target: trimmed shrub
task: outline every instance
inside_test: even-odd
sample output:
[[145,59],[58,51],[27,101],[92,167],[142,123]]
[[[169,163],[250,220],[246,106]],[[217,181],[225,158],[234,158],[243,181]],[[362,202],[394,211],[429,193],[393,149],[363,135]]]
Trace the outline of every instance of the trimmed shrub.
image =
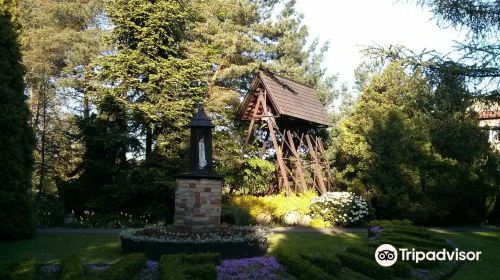
[[299,255],[303,258],[316,266],[317,266],[326,272],[331,275],[335,275],[338,274],[341,268],[341,262],[336,255],[321,253],[315,253],[317,254]]
[[369,226],[380,226],[384,227],[403,226],[413,226],[413,222],[407,219],[403,219],[405,220],[373,220],[368,223]]
[[186,279],[186,277],[184,273],[185,268],[184,267],[178,258],[174,257],[177,255],[165,255],[163,256],[162,256],[159,262],[159,274],[158,279],[161,280],[168,280],[172,279],[181,280]]
[[222,259],[220,254],[216,253],[201,253],[197,254],[183,254],[177,255],[179,260],[184,263],[193,264],[210,264],[217,265],[221,263]]
[[432,232],[426,229],[417,227],[402,227],[399,226],[391,228],[386,232],[393,232],[399,234],[423,239],[428,240],[439,242],[444,242],[446,241],[442,238],[438,237]]
[[412,237],[407,235],[403,235],[395,233],[387,233],[381,235],[381,239],[397,241],[408,243],[412,244],[415,247],[426,247],[440,249],[444,248],[449,250],[453,250],[455,248],[442,240],[441,242],[433,241],[428,240],[415,237]]
[[0,262],[0,279],[6,280],[10,280],[12,271],[14,270],[17,265],[19,261],[17,260],[8,260]]
[[126,280],[130,279],[137,274],[142,270],[146,263],[146,256],[142,253],[134,253],[126,255],[119,261],[115,264],[112,265],[109,269],[102,273],[99,279],[104,280]]
[[208,264],[200,264],[194,265],[184,264],[188,267],[185,271],[185,275],[187,275],[189,280],[190,279],[207,280],[212,280],[217,279],[217,272],[216,267],[214,264],[210,264],[206,263]]
[[374,258],[369,259],[352,253],[343,252],[338,254],[338,258],[341,260],[342,264],[349,268],[362,273],[370,277],[377,279],[392,279],[394,276],[394,270],[380,266],[375,262]]
[[84,271],[84,267],[82,263],[80,258],[77,256],[71,256],[62,260],[61,264],[62,270],[61,268],[61,273],[60,280],[76,280],[83,279]]
[[363,274],[347,268],[344,268],[339,276],[339,279],[342,280],[372,280],[374,279]]
[[173,279],[178,280],[189,279],[212,280],[216,279],[217,277],[216,265],[221,264],[221,255],[212,253],[203,253],[201,254],[196,254],[188,255],[184,254],[172,255],[163,255],[159,262],[159,280],[169,280]]
[[396,276],[399,277],[405,278],[410,276],[411,275],[412,267],[409,263],[398,261],[392,267]]
[[36,259],[32,258],[28,259],[25,259],[18,262],[12,271],[10,275],[10,279],[13,280],[35,280],[36,278],[37,267],[36,263]]
[[278,260],[284,265],[289,272],[299,280],[322,279],[335,279],[320,268],[316,266],[307,260],[297,255],[290,253],[279,252],[277,255]]

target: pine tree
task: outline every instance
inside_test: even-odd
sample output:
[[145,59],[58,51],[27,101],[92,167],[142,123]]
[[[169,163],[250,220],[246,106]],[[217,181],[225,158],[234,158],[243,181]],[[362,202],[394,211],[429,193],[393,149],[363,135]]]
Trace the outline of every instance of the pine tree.
[[24,84],[23,79],[24,69],[21,63],[21,55],[18,42],[18,37],[13,20],[16,8],[14,0],[6,3],[0,3],[0,132],[0,239],[16,239],[30,236],[34,230],[34,220],[31,193],[31,178],[33,167],[33,159],[32,155],[34,142],[33,133],[28,123],[30,116],[24,93]]
[[22,43],[23,61],[27,71],[25,78],[32,118],[31,124],[36,136],[34,184],[40,196],[57,192],[58,182],[66,180],[74,175],[77,163],[81,160],[82,147],[78,140],[77,126],[74,120],[74,114],[88,116],[90,106],[83,90],[83,70],[100,51],[101,30],[96,26],[97,17],[102,10],[100,0],[69,0],[65,1],[51,0],[19,0],[19,20],[23,27],[20,38]]
[[495,169],[494,157],[489,149],[485,133],[479,128],[477,118],[470,111],[471,93],[467,91],[464,80],[446,71],[436,86],[425,75],[422,67],[413,68],[407,67],[405,61],[391,60],[380,73],[375,73],[370,82],[363,85],[361,95],[352,112],[340,122],[334,143],[336,152],[335,165],[338,170],[337,177],[337,187],[363,194],[369,198],[379,219],[410,219],[421,224],[456,224],[479,223],[486,218],[486,197],[493,195],[498,182],[498,173]]
[[199,103],[203,90],[201,75],[206,65],[197,60],[187,57],[185,49],[185,30],[191,22],[192,12],[188,6],[177,1],[164,0],[158,1],[131,1],[115,0],[108,3],[107,13],[114,26],[110,38],[114,53],[96,62],[97,70],[93,72],[92,85],[96,102],[109,94],[125,104],[127,112],[134,122],[130,129],[134,129],[136,134],[144,136],[145,140],[143,148],[148,159],[153,150],[166,155],[175,157],[180,147],[177,143],[181,143],[184,139],[185,126]]
[[197,21],[191,33],[193,38],[189,45],[190,52],[202,61],[206,61],[212,66],[205,77],[208,87],[207,109],[211,114],[217,127],[214,133],[214,157],[218,163],[217,170],[225,176],[227,185],[238,184],[238,172],[242,163],[240,159],[242,142],[247,127],[238,122],[236,112],[239,106],[239,98],[246,93],[253,75],[261,68],[271,70],[314,87],[324,105],[329,106],[336,92],[334,88],[335,77],[327,75],[321,64],[329,45],[319,46],[318,40],[313,41],[308,48],[308,28],[302,24],[302,17],[295,9],[295,1],[286,1],[283,6],[276,4],[283,1],[253,1],[219,0],[213,1],[197,0],[192,2],[194,9],[199,11]]

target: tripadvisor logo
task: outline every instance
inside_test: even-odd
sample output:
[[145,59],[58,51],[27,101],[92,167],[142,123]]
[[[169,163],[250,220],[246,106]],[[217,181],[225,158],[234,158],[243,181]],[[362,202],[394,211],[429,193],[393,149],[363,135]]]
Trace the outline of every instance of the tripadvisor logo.
[[386,267],[392,266],[397,260],[398,258],[398,253],[396,249],[396,248],[389,244],[382,244],[376,249],[375,254],[375,259],[379,265]]
[[379,265],[386,267],[392,266],[398,259],[398,251],[401,261],[411,261],[417,263],[424,261],[476,261],[480,260],[481,251],[460,251],[458,248],[452,251],[448,251],[444,249],[436,251],[419,251],[414,248],[410,249],[404,248],[400,248],[398,250],[393,246],[389,244],[382,244],[375,250],[375,259]]

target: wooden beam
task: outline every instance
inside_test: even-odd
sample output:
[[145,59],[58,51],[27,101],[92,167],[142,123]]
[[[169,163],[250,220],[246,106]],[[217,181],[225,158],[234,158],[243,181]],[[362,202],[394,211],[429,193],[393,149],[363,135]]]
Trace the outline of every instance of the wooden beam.
[[300,161],[300,156],[297,151],[294,143],[292,135],[289,130],[288,132],[287,130],[286,135],[288,139],[288,144],[292,153],[295,158],[295,164],[297,171],[298,175],[300,178],[300,186],[302,190],[302,191],[306,191],[307,187],[304,176],[304,172],[302,166],[301,159]]
[[333,178],[330,169],[330,165],[329,165],[327,156],[324,147],[320,138],[316,137],[316,141],[319,148],[320,154],[324,160],[326,173],[328,178],[328,191],[331,191],[332,187],[331,185],[333,182]]
[[272,124],[271,118],[268,118],[267,121],[268,127],[273,145],[276,151],[276,154],[279,170],[283,179],[283,184],[286,191],[287,195],[290,195],[290,186],[287,175],[281,149],[275,135],[273,123]]
[[316,153],[313,145],[309,136],[309,134],[306,134],[305,136],[308,147],[309,152],[314,162],[314,173],[318,180],[319,189],[322,194],[327,192],[326,191],[326,187],[325,186],[323,177]]
[[248,127],[247,135],[244,141],[242,151],[240,157],[242,160],[244,157],[245,151],[249,141],[254,129],[255,123],[256,118],[254,117],[257,115],[261,102],[262,104],[263,94],[261,93],[259,93],[253,112],[249,128]]

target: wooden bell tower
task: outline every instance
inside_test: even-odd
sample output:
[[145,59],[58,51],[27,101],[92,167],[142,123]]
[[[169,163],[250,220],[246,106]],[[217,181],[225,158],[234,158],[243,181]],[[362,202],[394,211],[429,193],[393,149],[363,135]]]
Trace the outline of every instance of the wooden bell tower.
[[262,158],[271,153],[276,165],[276,190],[288,193],[305,191],[314,188],[321,194],[331,190],[333,180],[323,144],[320,135],[329,126],[331,122],[322,105],[316,96],[313,88],[307,86],[268,71],[260,71],[253,80],[251,86],[240,107],[238,112],[241,119],[250,122],[247,134],[243,144],[242,158],[247,150],[248,146],[257,144],[261,147],[258,156]]

